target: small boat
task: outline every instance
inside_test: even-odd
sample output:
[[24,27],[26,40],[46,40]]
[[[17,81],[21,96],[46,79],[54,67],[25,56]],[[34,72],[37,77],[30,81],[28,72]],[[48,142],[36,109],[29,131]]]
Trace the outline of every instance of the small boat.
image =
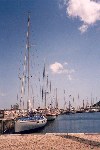
[[26,133],[28,131],[35,130],[41,128],[45,126],[47,122],[47,120],[44,116],[34,115],[36,116],[28,117],[23,117],[18,119],[15,123],[15,133],[20,133],[25,132]]
[[57,116],[55,110],[54,112],[51,108],[50,111],[48,108],[45,113],[45,116],[49,122],[50,121],[55,120]]
[[56,118],[56,113],[47,113],[46,116],[47,120],[50,121],[57,119]]

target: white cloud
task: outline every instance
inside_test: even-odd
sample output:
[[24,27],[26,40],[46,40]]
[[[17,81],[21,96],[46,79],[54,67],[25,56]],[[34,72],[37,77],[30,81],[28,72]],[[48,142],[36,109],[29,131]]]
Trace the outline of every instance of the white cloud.
[[72,80],[71,74],[75,72],[75,70],[73,69],[69,69],[64,67],[64,65],[68,65],[68,63],[66,62],[62,65],[61,63],[55,62],[55,63],[50,65],[50,70],[51,68],[52,73],[57,74],[67,74],[68,79],[71,80]]
[[83,24],[82,26],[78,28],[81,32],[82,33],[86,32],[88,28],[88,25]]
[[50,65],[50,69],[51,69],[53,73],[60,73],[64,70],[63,65],[57,62],[55,62],[55,63]]
[[97,21],[100,21],[100,0],[68,0],[64,0],[64,2],[66,1],[67,11],[66,9],[67,14],[71,17],[78,18],[83,22],[83,24],[80,28],[79,26],[79,29],[82,33],[86,31],[90,25],[94,25]]

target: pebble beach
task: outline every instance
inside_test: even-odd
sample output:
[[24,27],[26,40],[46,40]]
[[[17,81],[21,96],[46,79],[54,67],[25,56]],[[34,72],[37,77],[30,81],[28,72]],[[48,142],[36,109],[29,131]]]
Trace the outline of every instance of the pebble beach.
[[4,135],[0,135],[0,149],[5,150],[88,150],[92,149],[96,150],[100,150],[100,134],[83,134],[85,133],[79,134],[58,134],[60,133],[53,134],[48,133],[46,134],[29,134],[21,135],[23,134],[18,134],[10,135],[12,134]]

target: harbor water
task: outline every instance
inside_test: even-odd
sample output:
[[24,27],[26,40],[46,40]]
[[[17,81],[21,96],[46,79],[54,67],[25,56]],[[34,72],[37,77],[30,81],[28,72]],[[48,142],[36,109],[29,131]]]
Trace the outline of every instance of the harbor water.
[[79,113],[67,115],[66,114],[57,116],[57,118],[53,121],[49,121],[46,126],[42,129],[36,132],[41,133],[100,133],[100,112],[95,112],[93,113]]

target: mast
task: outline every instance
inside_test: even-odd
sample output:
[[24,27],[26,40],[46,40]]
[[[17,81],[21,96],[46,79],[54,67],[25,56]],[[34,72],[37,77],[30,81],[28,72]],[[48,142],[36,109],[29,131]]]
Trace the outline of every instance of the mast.
[[91,95],[91,108],[93,104],[92,103],[92,92]]
[[47,93],[45,89],[45,111],[46,109],[46,93]]
[[28,98],[29,100],[29,96],[30,92],[29,94],[30,90],[30,85],[29,87],[30,80],[30,76],[29,78],[30,74],[30,48],[29,41],[29,37],[30,23],[30,14],[28,17],[28,25],[27,38],[27,43],[28,57]]
[[29,107],[30,103],[29,105],[30,101],[29,98],[30,100],[30,37],[29,39],[30,31],[30,14],[28,14],[28,18],[27,31],[27,53],[28,65],[27,63],[28,67],[27,65],[28,69],[28,93],[27,106],[27,110],[29,110]]
[[64,111],[66,109],[66,105],[65,94],[65,89],[64,91]]
[[69,112],[71,108],[70,109],[71,105],[70,100],[69,102]]
[[83,101],[83,110],[84,108],[84,99]]
[[57,87],[56,89],[56,111],[58,109],[58,105],[57,96]]

